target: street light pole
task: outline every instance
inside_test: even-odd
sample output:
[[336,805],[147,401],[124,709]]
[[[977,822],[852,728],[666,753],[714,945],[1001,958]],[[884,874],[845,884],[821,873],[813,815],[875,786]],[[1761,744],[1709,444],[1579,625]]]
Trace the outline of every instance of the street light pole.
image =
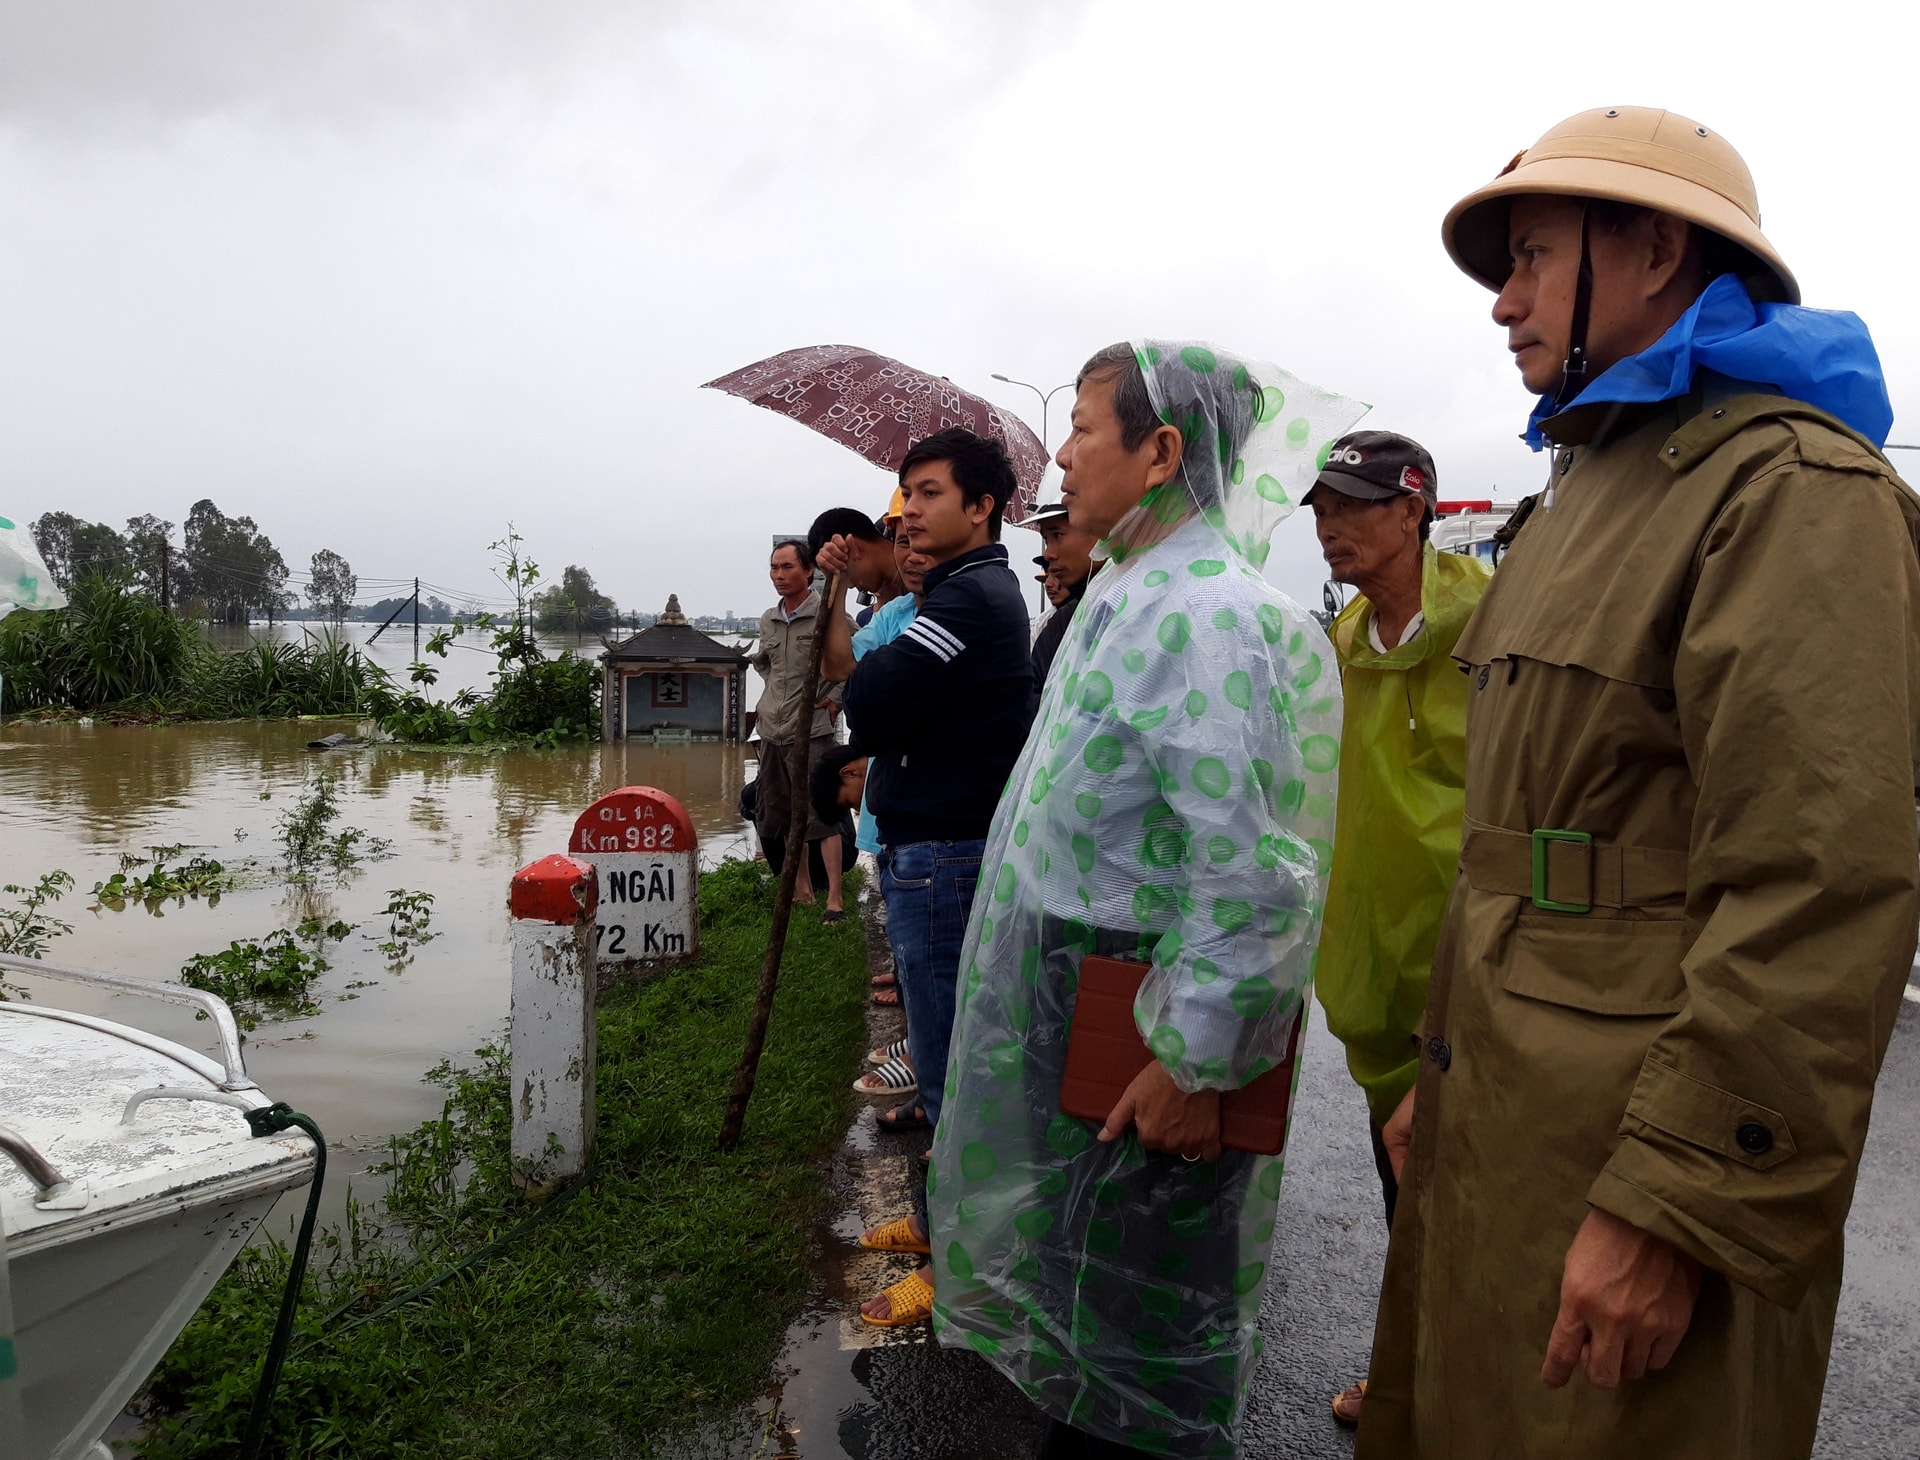
[[1048,409],[1052,395],[1070,387],[1071,382],[1062,384],[1044,392],[1038,387],[1027,382],[1019,381],[996,372],[990,377],[1005,383],[1018,385],[1028,389],[1042,400],[1042,419],[1041,442],[1043,449],[1051,460],[1052,450],[1048,436]]

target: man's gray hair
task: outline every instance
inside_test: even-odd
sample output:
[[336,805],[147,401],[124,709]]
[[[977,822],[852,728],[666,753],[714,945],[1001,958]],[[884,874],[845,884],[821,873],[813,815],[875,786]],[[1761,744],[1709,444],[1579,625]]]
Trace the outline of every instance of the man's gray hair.
[[1076,378],[1076,390],[1090,380],[1100,383],[1111,381],[1114,385],[1113,406],[1121,428],[1123,449],[1134,452],[1163,422],[1153,406],[1133,346],[1126,342],[1119,342],[1099,350],[1084,364]]

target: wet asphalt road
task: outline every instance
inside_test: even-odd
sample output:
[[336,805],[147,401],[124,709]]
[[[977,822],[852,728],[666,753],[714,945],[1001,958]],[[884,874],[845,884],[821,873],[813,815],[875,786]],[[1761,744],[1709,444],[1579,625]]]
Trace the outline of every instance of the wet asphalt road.
[[[1352,1441],[1333,1424],[1327,1409],[1331,1394],[1365,1373],[1386,1233],[1359,1092],[1347,1079],[1339,1045],[1316,1023],[1309,1040],[1282,1204],[1289,1215],[1276,1239],[1274,1271],[1261,1316],[1268,1345],[1248,1406],[1244,1453],[1251,1460],[1304,1460],[1351,1455]],[[1920,1455],[1920,1004],[1906,1002],[1879,1083],[1871,1132],[1848,1229],[1847,1269],[1816,1456],[1908,1460]]]
[[[1333,1392],[1365,1374],[1386,1232],[1360,1095],[1346,1075],[1341,1049],[1316,1019],[1308,1038],[1270,1284],[1261,1316],[1268,1347],[1249,1399],[1243,1454],[1250,1460],[1351,1456],[1352,1437],[1333,1422],[1327,1406]],[[850,1313],[851,1303],[906,1270],[902,1263],[864,1255],[833,1265],[821,1303],[794,1329],[777,1429],[749,1453],[809,1460],[1020,1460],[1036,1455],[1042,1426],[1022,1397],[971,1353],[941,1350],[916,1331],[875,1345]],[[1920,1455],[1920,1002],[1904,1003],[1879,1086],[1871,1134],[1848,1228],[1848,1264],[1816,1457],[1909,1460]],[[834,1234],[849,1248],[860,1223],[905,1211],[907,1137],[876,1137],[864,1112],[834,1170],[846,1208]]]

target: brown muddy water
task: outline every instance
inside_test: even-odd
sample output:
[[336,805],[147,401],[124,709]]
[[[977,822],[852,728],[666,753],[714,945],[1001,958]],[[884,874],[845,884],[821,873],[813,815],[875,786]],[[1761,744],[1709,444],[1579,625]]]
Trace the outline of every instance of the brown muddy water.
[[[306,743],[351,721],[305,721],[130,727],[9,724],[0,729],[0,883],[27,884],[56,867],[73,875],[76,886],[52,911],[75,927],[48,945],[49,959],[159,981],[175,980],[187,959],[317,916],[351,923],[355,931],[326,950],[332,966],[315,987],[319,1015],[262,1025],[247,1038],[248,1070],[268,1093],[311,1115],[343,1154],[329,1175],[327,1208],[338,1216],[349,1178],[385,1153],[387,1137],[440,1113],[441,1097],[421,1076],[443,1058],[463,1059],[502,1031],[510,1003],[508,880],[526,863],[565,849],[573,818],[601,793],[629,784],[657,786],[685,804],[698,832],[703,864],[753,850],[736,802],[754,767],[746,747],[633,742],[549,752],[465,753],[382,746],[314,753]],[[391,841],[393,855],[305,887],[277,874],[276,824],[315,773],[336,776],[342,825]],[[121,857],[177,843],[242,873],[242,886],[217,898],[112,909],[97,906],[90,889],[121,869]],[[172,1006],[20,978],[29,992],[210,1050],[207,1026]],[[381,911],[397,888],[432,893],[431,938],[399,969],[376,946],[389,935]]]

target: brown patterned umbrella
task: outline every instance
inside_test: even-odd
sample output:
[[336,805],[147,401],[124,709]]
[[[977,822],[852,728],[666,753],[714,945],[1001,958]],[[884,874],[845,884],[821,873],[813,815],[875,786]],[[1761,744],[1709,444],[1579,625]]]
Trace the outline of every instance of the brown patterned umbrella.
[[714,388],[792,418],[851,449],[875,465],[897,472],[911,443],[955,425],[999,441],[1007,451],[1018,483],[1013,500],[1004,505],[1004,521],[1014,525],[1024,520],[1036,503],[1048,456],[1032,429],[1010,412],[933,375],[852,345],[821,345],[788,350],[708,382],[702,388]]

